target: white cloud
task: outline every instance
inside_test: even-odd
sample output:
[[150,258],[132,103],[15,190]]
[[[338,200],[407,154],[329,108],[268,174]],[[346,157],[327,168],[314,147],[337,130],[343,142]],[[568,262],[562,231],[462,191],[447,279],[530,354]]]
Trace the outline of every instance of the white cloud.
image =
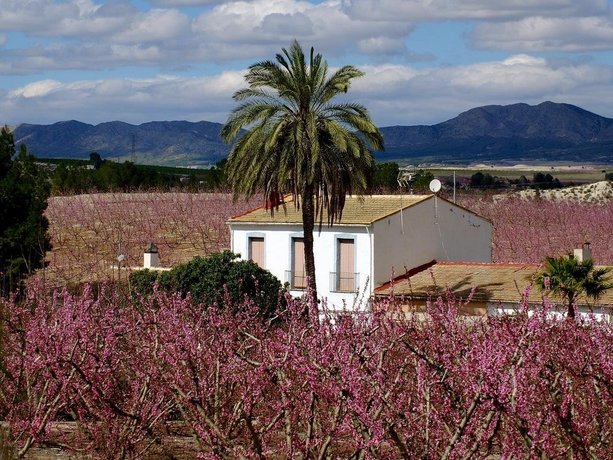
[[344,10],[352,17],[360,19],[399,21],[441,20],[456,19],[488,19],[517,18],[542,14],[557,16],[594,15],[606,12],[608,7],[607,0],[460,0],[343,0]]
[[606,116],[613,116],[613,102],[601,96],[613,90],[613,66],[603,66],[580,64],[553,65],[545,59],[524,55],[517,55],[504,60],[479,63],[454,67],[415,69],[405,66],[392,65],[364,67],[366,76],[354,85],[351,97],[363,102],[369,107],[375,119],[382,125],[399,124],[428,124],[440,122],[453,117],[463,111],[473,107],[492,104],[508,104],[520,102],[537,103],[547,100],[573,103]]
[[[201,36],[203,41],[210,43],[261,45],[264,52],[277,52],[281,46],[287,46],[292,39],[296,38],[304,44],[313,45],[320,51],[331,53],[359,48],[362,53],[379,53],[384,46],[387,53],[405,50],[399,43],[413,30],[413,24],[405,22],[374,21],[351,18],[343,11],[341,0],[331,0],[318,4],[296,0],[254,0],[250,2],[239,1],[220,5],[209,12],[202,14],[194,23],[194,31]],[[251,57],[246,52],[243,57]]]
[[127,29],[113,36],[113,41],[119,43],[130,43],[134,44],[145,43],[154,41],[161,42],[168,40],[176,39],[189,32],[190,26],[190,21],[187,16],[175,10],[152,10],[148,12],[140,15],[132,21]]
[[224,72],[215,76],[196,78],[180,78],[169,76],[160,76],[148,79],[127,79],[89,80],[66,83],[54,81],[41,81],[29,84],[5,94],[0,94],[0,112],[4,115],[5,123],[51,123],[57,121],[71,119],[94,123],[115,120],[137,123],[155,120],[169,120],[184,119],[196,121],[200,120],[225,121],[233,102],[231,98],[232,94],[243,85],[243,72]]
[[10,94],[11,97],[20,97],[29,98],[42,97],[52,92],[57,89],[62,87],[62,84],[60,82],[53,80],[44,80],[36,82],[28,84],[23,87],[13,91]]
[[[363,104],[369,109],[374,120],[381,126],[437,123],[453,117],[465,110],[482,105],[524,102],[535,104],[547,100],[572,103],[605,116],[613,117],[613,100],[603,96],[613,91],[613,66],[602,66],[586,63],[552,63],[545,59],[528,55],[516,55],[503,60],[451,67],[416,68],[405,65],[362,66],[366,76],[354,82],[346,98]],[[163,75],[148,79],[117,79],[73,82],[41,81],[27,85],[6,94],[0,94],[0,111],[5,117],[3,122],[14,124],[19,122],[50,123],[71,118],[94,123],[119,119],[134,123],[156,120],[184,119],[194,121],[203,120],[224,122],[235,103],[231,97],[236,90],[244,86],[243,71],[227,71],[210,77],[190,78]]]
[[491,49],[537,51],[557,51],[576,52],[598,50],[613,50],[613,20],[612,15],[607,16],[570,18],[531,17],[509,22],[479,24],[471,35],[472,42],[478,47]]
[[358,48],[362,53],[372,55],[391,55],[398,54],[406,50],[406,43],[400,38],[393,38],[382,36],[372,37],[358,41]]
[[201,6],[221,3],[234,1],[232,0],[149,0],[149,4],[150,3],[156,6],[168,7],[191,6]]
[[[116,31],[131,19],[127,12],[134,13],[135,9],[127,4],[119,4],[107,7],[102,7],[88,0],[70,0],[60,3],[50,0],[33,0],[29,1],[17,0],[3,0],[8,5],[3,5],[0,14],[0,30],[9,31],[20,31],[27,35],[40,36],[60,36],[64,37],[101,34]],[[114,10],[116,14],[109,14]]]
[[11,27],[33,37],[42,37],[44,41],[28,41],[20,47],[14,46],[4,55],[0,70],[7,74],[34,74],[39,71],[69,69],[94,70],[128,66],[182,67],[209,61],[224,62],[245,59],[258,59],[272,56],[295,38],[330,57],[347,51],[382,56],[406,52],[404,40],[414,27],[411,23],[359,20],[351,19],[342,9],[340,0],[330,0],[317,4],[302,0],[258,0],[225,2],[205,10],[197,17],[191,17],[177,9],[153,9],[141,12],[128,3],[106,3],[97,5],[88,0],[74,0],[59,4],[46,0],[36,0],[25,2],[11,0],[14,9],[0,16],[0,26]]

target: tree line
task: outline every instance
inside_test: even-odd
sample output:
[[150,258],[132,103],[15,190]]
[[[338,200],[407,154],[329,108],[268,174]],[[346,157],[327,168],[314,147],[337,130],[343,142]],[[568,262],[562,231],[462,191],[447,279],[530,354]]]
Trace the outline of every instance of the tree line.
[[225,159],[210,168],[193,170],[186,168],[175,168],[136,164],[130,161],[119,163],[103,158],[96,152],[91,152],[89,161],[55,160],[49,174],[52,191],[56,195],[83,193],[94,191],[104,192],[113,191],[157,190],[184,189],[191,191],[203,191],[226,190],[228,186],[224,172]]

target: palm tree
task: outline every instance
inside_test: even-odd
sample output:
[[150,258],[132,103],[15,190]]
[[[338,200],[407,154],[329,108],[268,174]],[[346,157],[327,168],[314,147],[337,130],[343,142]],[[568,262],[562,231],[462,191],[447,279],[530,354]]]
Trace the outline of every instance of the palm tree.
[[301,207],[304,236],[305,270],[312,293],[317,299],[313,245],[313,232],[316,219],[321,227],[325,209],[329,226],[341,217],[346,195],[366,193],[374,162],[369,148],[383,150],[383,138],[377,127],[373,124],[365,107],[355,103],[334,103],[333,99],[341,93],[346,93],[353,79],[364,74],[352,65],[342,67],[329,76],[327,62],[311,48],[308,64],[299,42],[294,41],[290,48],[276,55],[276,61],[264,61],[251,65],[245,77],[249,86],[234,93],[234,100],[242,102],[230,114],[220,134],[226,142],[236,141],[230,152],[226,169],[229,182],[233,186],[235,195],[243,194],[249,197],[262,192],[269,203],[276,203],[280,193],[291,193],[295,206]]
[[575,302],[582,293],[591,298],[596,299],[608,289],[612,288],[613,284],[608,282],[607,275],[611,268],[596,268],[592,259],[580,261],[571,254],[558,257],[547,257],[543,269],[537,274],[536,283],[543,291],[550,291],[556,295],[560,296],[567,306],[567,316],[575,319]]

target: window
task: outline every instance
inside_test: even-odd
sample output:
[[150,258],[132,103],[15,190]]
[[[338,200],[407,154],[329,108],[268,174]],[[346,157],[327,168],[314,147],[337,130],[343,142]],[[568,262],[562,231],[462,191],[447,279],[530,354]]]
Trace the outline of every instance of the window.
[[354,240],[352,239],[339,238],[337,241],[338,246],[337,251],[338,256],[337,277],[337,291],[350,292],[355,290],[355,271],[354,248]]
[[254,262],[262,268],[265,268],[264,251],[264,237],[250,237],[248,240],[248,249],[249,259]]
[[292,289],[305,289],[306,287],[305,267],[304,254],[304,238],[292,238],[292,255],[291,278],[290,284]]

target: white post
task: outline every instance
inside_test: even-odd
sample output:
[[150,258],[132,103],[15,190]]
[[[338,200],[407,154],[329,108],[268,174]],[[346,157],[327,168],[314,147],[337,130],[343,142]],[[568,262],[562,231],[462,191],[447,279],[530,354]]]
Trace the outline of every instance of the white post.
[[581,262],[592,259],[592,255],[589,242],[585,242],[582,246],[581,248],[575,249],[574,250],[574,256],[577,261]]
[[145,249],[144,256],[144,262],[143,264],[144,268],[154,268],[159,266],[159,255],[157,246],[153,243],[149,243],[151,244]]

